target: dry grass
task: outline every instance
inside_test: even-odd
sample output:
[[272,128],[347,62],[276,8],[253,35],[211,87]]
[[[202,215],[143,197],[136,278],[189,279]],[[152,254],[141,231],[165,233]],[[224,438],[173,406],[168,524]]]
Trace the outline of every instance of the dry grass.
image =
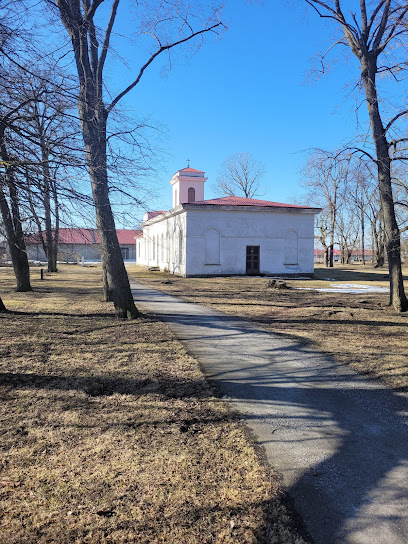
[[[388,308],[388,294],[363,293],[359,294],[331,293],[295,289],[277,290],[266,287],[268,280],[264,278],[236,277],[224,278],[179,278],[155,272],[147,272],[135,266],[130,269],[130,274],[153,286],[192,301],[210,305],[224,312],[250,319],[266,329],[289,336],[298,341],[310,343],[314,347],[333,356],[340,363],[347,363],[359,371],[380,379],[396,389],[408,390],[408,336],[407,332],[408,318],[406,314],[400,315]],[[333,269],[317,268],[314,279],[304,280],[288,280],[289,287],[327,287],[334,283],[358,283],[388,286],[386,269],[375,269],[361,266],[347,267],[337,266]],[[169,280],[171,284],[162,284],[164,278]]]
[[6,305],[13,313],[0,316],[1,337],[0,352],[0,542],[4,544],[25,543],[123,543],[209,544],[302,543],[282,502],[277,476],[262,464],[242,428],[210,388],[193,358],[189,357],[164,324],[147,315],[134,322],[114,321],[110,306],[100,301],[100,270],[65,266],[57,275],[49,275],[40,283],[38,270],[33,270],[35,293],[14,293],[10,269],[0,268],[0,291]]

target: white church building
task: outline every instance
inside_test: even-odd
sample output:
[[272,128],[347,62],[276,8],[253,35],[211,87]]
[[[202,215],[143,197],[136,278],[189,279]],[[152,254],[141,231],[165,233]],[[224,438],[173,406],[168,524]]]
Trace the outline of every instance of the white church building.
[[168,211],[157,211],[145,213],[142,225],[143,231],[136,239],[136,262],[147,267],[156,267],[174,274],[186,277],[220,275],[314,275],[314,217],[321,209],[233,196],[204,200],[205,172],[188,167],[177,172],[170,181],[173,191],[173,208]]

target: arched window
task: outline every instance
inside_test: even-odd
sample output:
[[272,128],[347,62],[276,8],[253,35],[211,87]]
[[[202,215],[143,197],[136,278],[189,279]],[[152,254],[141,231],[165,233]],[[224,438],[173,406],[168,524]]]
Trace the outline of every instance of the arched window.
[[195,189],[191,187],[188,190],[188,203],[196,202],[195,201]]
[[284,264],[298,264],[298,236],[296,232],[292,230],[285,232],[284,241]]
[[162,233],[161,238],[161,262],[164,262],[165,257],[163,256],[165,255],[164,250],[164,236]]
[[204,237],[205,239],[205,264],[220,264],[220,236],[218,231],[214,229],[208,229],[205,233]]

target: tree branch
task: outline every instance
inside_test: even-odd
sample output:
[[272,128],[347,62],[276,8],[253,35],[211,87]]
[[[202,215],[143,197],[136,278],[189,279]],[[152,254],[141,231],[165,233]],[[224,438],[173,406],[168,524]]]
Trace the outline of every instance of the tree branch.
[[106,29],[100,58],[98,62],[96,77],[97,84],[99,89],[99,93],[101,94],[102,88],[102,80],[103,70],[108,50],[113,26],[116,18],[117,10],[120,0],[114,0],[112,7],[110,17]]
[[[373,42],[372,50],[375,51],[378,49],[386,29],[386,27],[389,15],[390,1],[392,0],[385,0],[385,5],[384,10],[379,27],[377,33]],[[381,52],[380,50],[379,53]]]
[[94,0],[88,9],[85,15],[85,17],[87,21],[91,21],[93,18],[98,7],[102,4],[104,0]]
[[218,22],[210,27],[193,33],[186,37],[171,44],[165,46],[161,46],[148,60],[141,68],[138,75],[134,81],[123,91],[118,95],[106,109],[108,115],[119,101],[135,87],[139,82],[144,72],[147,68],[154,60],[154,59],[164,51],[169,50],[174,47],[190,40],[199,35],[203,35],[204,33],[212,31],[216,28],[220,26],[224,26],[222,22]]
[[[398,120],[401,117],[408,114],[408,109],[401,112],[400,112],[391,119],[387,125],[385,129],[385,134],[397,119]],[[392,145],[391,143],[390,146]]]

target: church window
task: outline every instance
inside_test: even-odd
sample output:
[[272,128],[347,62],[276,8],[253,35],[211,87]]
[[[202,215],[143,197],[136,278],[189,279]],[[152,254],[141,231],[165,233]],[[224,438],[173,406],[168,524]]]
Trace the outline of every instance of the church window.
[[195,201],[195,189],[191,187],[188,190],[188,203],[196,202]]
[[219,232],[215,229],[208,229],[205,233],[204,237],[205,239],[205,264],[220,264],[220,237]]
[[155,244],[155,238],[153,235],[152,242],[152,259],[155,260],[156,249]]
[[285,232],[284,241],[284,264],[298,264],[298,236],[296,232],[292,230]]
[[162,233],[161,238],[161,262],[164,262],[164,236]]

